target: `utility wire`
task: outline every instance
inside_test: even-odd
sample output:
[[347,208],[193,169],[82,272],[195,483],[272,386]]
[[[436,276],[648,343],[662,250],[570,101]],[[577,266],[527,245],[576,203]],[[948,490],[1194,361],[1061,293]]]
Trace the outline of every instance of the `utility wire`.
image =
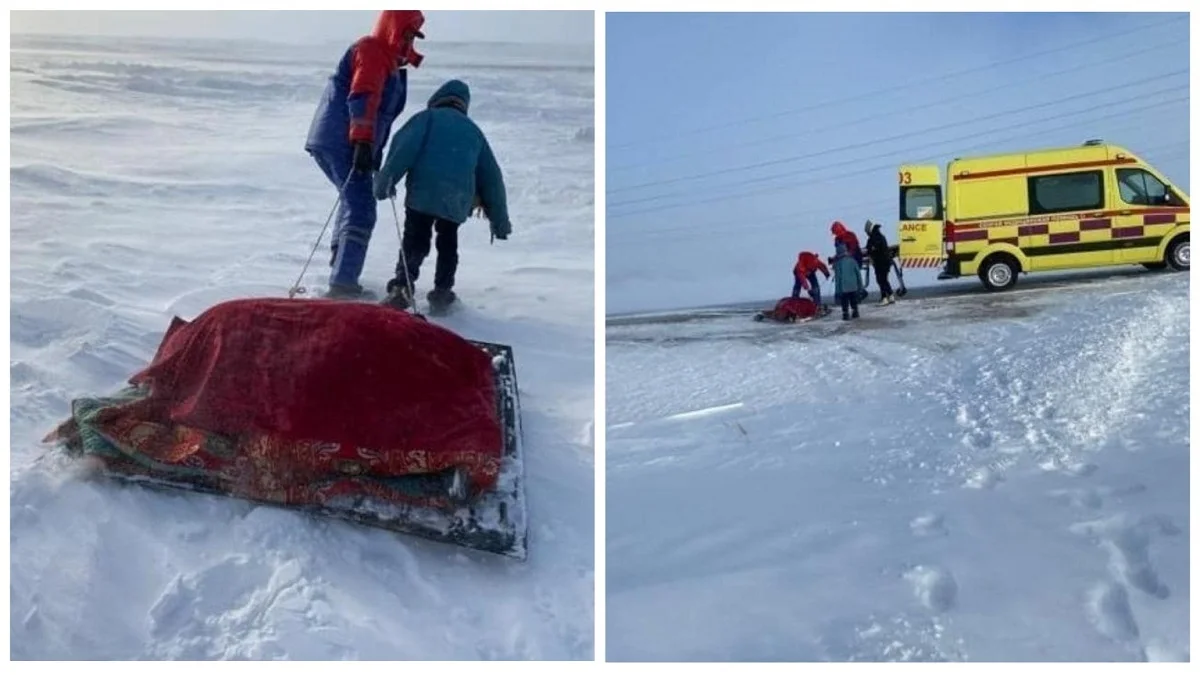
[[992,69],[1001,66],[1074,50],[1080,47],[1101,43],[1117,38],[1127,39],[1131,35],[1172,23],[1187,25],[1188,18],[1172,17],[1099,35],[1089,39],[1065,44],[1051,49],[1034,52],[1016,57],[922,79],[828,101],[785,110],[763,116],[742,119],[676,133],[639,141],[610,145],[609,150],[660,143],[676,138],[772,119],[810,110],[820,109],[908,89],[914,86],[930,84]]
[[[1009,117],[1016,114],[1058,105],[1064,102],[1110,94],[1117,91],[1181,75],[1187,75],[1189,70],[1185,68],[1167,73],[1101,88],[1032,105],[1014,108],[958,122],[944,123],[883,138],[874,138],[851,144],[793,156],[699,173],[668,179],[653,181],[626,187],[608,190],[609,195],[618,193],[694,180],[783,164],[876,145],[917,135],[933,133],[949,128],[974,124],[985,120]],[[636,202],[632,200],[610,205],[614,207]]]
[[[1002,144],[1013,143],[1054,132],[1078,129],[1080,124],[1093,124],[1104,120],[1120,118],[1130,114],[1190,101],[1188,96],[1180,96],[1104,115],[1095,119],[1074,121],[1070,124],[1053,127],[1035,132],[1028,132],[1004,138],[996,138],[978,145],[974,148],[995,147]],[[797,184],[789,183],[784,185],[772,185],[760,189],[680,203],[616,214],[607,214],[608,220],[614,220],[634,215],[639,215],[700,205],[732,201],[769,192],[777,192],[781,190],[796,189]],[[895,155],[923,153],[931,147],[961,141],[960,138],[923,144],[911,149],[891,151],[881,155],[874,155],[840,163],[840,165],[851,165]],[[896,168],[896,161],[881,165],[866,167],[855,171],[829,175],[805,184],[813,185],[864,174],[887,171]],[[1022,123],[1020,128],[1080,113],[1076,112],[1069,115],[1058,115],[1040,120],[1033,120]],[[790,172],[794,174],[818,172],[837,165],[823,165],[819,167],[805,169],[801,172]],[[923,163],[933,161],[948,153],[938,153],[923,160],[907,161],[903,163]],[[978,153],[972,148],[959,148],[955,153]],[[979,138],[980,133],[993,133],[1001,129],[977,133],[965,139]]]
[[[1012,82],[991,86],[980,90],[956,94],[942,98],[906,106],[901,110],[885,114],[874,114],[821,127],[803,129],[798,132],[713,147],[703,148],[665,157],[658,157],[643,161],[620,165],[609,164],[606,169],[609,173],[626,171],[636,168],[674,163],[686,158],[709,155],[716,151],[727,149],[742,149],[785,141],[794,141],[832,130],[852,126],[899,113],[910,113],[989,94],[1008,88],[1027,86],[1029,81],[1022,79]],[[1100,60],[1092,60],[1086,63],[1049,73],[1037,74],[1037,80],[1047,79],[1094,68],[1112,63],[1125,61],[1172,46],[1190,42],[1188,37],[1163,43],[1156,43],[1146,48]]]
[[[859,201],[852,204],[796,210],[792,209],[784,213],[771,214],[764,217],[756,216],[750,219],[754,221],[753,225],[732,230],[708,231],[706,227],[722,227],[728,224],[729,218],[722,223],[712,222],[695,225],[632,231],[631,234],[643,236],[625,237],[614,237],[610,235],[607,241],[607,248],[632,247],[657,238],[684,233],[696,234],[698,232],[709,238],[721,238],[730,236],[751,234],[778,224],[794,223],[807,215],[817,215],[857,210],[868,210],[873,211],[885,208],[895,208],[898,204],[896,195],[892,197],[865,202]],[[1177,143],[1146,149],[1139,149],[1136,154],[1144,158],[1154,155],[1155,161],[1180,156],[1188,156],[1190,149]],[[934,159],[913,162],[920,164]],[[863,209],[876,206],[881,208]]]
[[[983,131],[978,131],[955,138],[924,142],[916,146],[841,162],[823,163],[817,166],[740,181],[728,185],[743,185],[798,176],[894,155],[913,154],[926,151],[930,147],[977,139],[980,135],[1027,128],[1031,125],[1081,115],[1101,109],[1111,108],[1125,102],[1120,102],[1073,111],[1036,120],[1027,120],[1014,124]],[[719,202],[794,187],[792,184],[770,186],[750,191],[640,209],[607,214],[608,219],[614,219],[695,205]],[[1076,128],[1081,124],[1089,124],[1174,103],[1189,101],[1190,97],[1186,95],[1087,120],[1080,120],[1053,130],[1064,130]],[[611,209],[634,203],[686,196],[687,193],[675,193],[612,204],[607,207]],[[1030,134],[1022,134],[1005,140],[1022,140]],[[1173,93],[1179,89],[1166,89],[1151,94]],[[842,176],[883,169],[873,168]],[[1049,133],[1051,128],[1038,133]],[[992,143],[1006,142],[997,140]]]
[[[825,214],[853,211],[880,212],[895,209],[897,200],[893,197],[831,207],[804,209],[766,218],[753,218],[755,224],[734,230],[729,229],[708,231],[694,227],[671,228],[644,232],[645,236],[619,240],[610,239],[607,244],[608,250],[649,246],[662,246],[654,243],[664,238],[672,238],[681,233],[700,234],[706,239],[713,240],[727,239],[735,236],[744,237],[754,237],[763,235],[768,228],[778,234],[780,226],[796,225],[798,221],[808,220],[804,216],[817,216]],[[1158,159],[1187,155],[1187,148],[1159,154]],[[871,217],[874,222],[895,222],[899,219],[893,214],[888,218]],[[854,229],[847,218],[835,218],[848,222],[847,227]]]

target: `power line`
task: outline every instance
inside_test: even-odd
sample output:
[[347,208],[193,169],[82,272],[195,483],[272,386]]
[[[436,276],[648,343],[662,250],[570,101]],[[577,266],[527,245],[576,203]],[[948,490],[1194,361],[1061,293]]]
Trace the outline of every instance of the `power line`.
[[[858,165],[863,162],[890,156],[899,156],[917,153],[933,148],[978,138],[978,132],[972,135],[946,139],[923,144],[917,147],[864,157],[855,160],[841,161],[760,178],[740,181],[740,184],[761,183],[765,180],[773,180],[826,171],[830,168]],[[610,215],[610,219],[633,215],[652,213],[656,211],[684,208],[691,205],[721,202],[789,189],[795,186],[793,182],[782,185],[771,185],[760,189],[715,196],[704,199],[689,199],[689,201]],[[1188,97],[1178,97],[1125,110],[1089,120],[1081,120],[1065,125],[1061,125],[1026,135],[1017,135],[989,142],[988,147],[1000,143],[1014,142],[1058,131],[1074,130],[1081,124],[1093,124],[1103,120],[1117,118],[1128,114],[1165,106],[1172,103],[1188,102]],[[808,183],[810,185],[826,183],[831,180],[895,168],[896,159],[886,165],[871,167],[854,172],[831,175]],[[1081,112],[1065,114],[1039,120],[1033,120],[1026,124],[1014,125],[981,133],[991,133],[1024,127],[1028,124],[1039,124],[1056,119],[1071,117]],[[973,153],[974,149],[955,148],[956,153]]]
[[[921,152],[931,147],[973,140],[981,134],[988,134],[1023,128],[1036,124],[1077,116],[1127,103],[1127,101],[1121,101],[1060,114],[1033,120],[1025,120],[1008,125],[971,133],[952,138],[925,141],[918,145],[857,159],[831,163],[823,162],[819,165],[725,183],[722,188],[741,186],[794,177],[841,166],[848,166],[866,159]],[[693,191],[686,191],[652,196],[608,205],[609,210],[633,204],[659,201],[664,199],[687,198]],[[659,207],[653,207],[607,214],[611,217],[624,217],[672,207],[670,204]],[[1140,107],[1092,120],[1082,121],[1089,123],[1153,107],[1151,106]],[[1149,93],[1153,95],[1175,93],[1177,89],[1165,89]],[[693,203],[707,203],[713,199],[697,201],[688,199],[678,205],[685,205]],[[1185,99],[1168,99],[1167,102],[1176,102]],[[752,191],[744,194],[756,194],[760,191]],[[1073,128],[1073,124],[1063,128]],[[724,195],[730,197],[735,195]]]
[[[753,217],[757,224],[732,231],[705,233],[710,236],[717,237],[735,234],[742,235],[762,229],[766,226],[784,222],[795,222],[798,216],[854,210],[869,206],[894,207],[897,205],[897,198],[893,196],[888,198],[837,206],[823,207],[800,210],[789,210],[784,214],[775,214]],[[712,222],[704,224],[680,227],[643,230],[635,232],[646,236],[620,242],[626,245],[634,245],[649,239],[684,232],[694,233],[706,227],[722,225],[721,223]],[[1156,160],[1178,156],[1188,156],[1189,147],[1180,148],[1178,142],[1147,149],[1138,148],[1137,155],[1144,157],[1155,155]],[[933,162],[935,158],[919,160],[915,163]],[[611,249],[614,240],[610,238],[608,244]]]
[[[1178,44],[1190,42],[1188,37],[1173,41],[1154,44],[1147,48],[1101,60],[1095,60],[1066,69],[1038,75],[1037,79],[1047,79],[1126,60]],[[778,135],[739,143],[727,147],[741,149],[758,146],[785,140],[793,140],[810,136],[835,129],[843,128],[871,121],[884,115],[874,114],[869,116],[849,121],[840,121],[835,124],[822,127],[806,129],[797,134]],[[1028,85],[1027,81],[1020,80],[990,87],[976,91],[959,94],[926,102],[913,106],[907,106],[900,112],[909,113],[1013,87]],[[684,158],[710,154],[714,151],[723,149],[727,146],[716,146],[665,157],[658,157],[645,161],[622,165],[609,165],[606,170],[610,172],[672,163]]]
[[1168,24],[1178,22],[1186,24],[1188,19],[1171,18],[1107,33],[1085,40],[1072,43],[1049,49],[962,70],[858,94],[843,98],[781,111],[764,116],[742,119],[716,125],[678,132],[670,136],[661,136],[651,139],[626,143],[609,145],[609,150],[613,149],[661,143],[674,137],[682,137],[776,118],[810,110],[819,109],[907,89],[917,85],[929,84],[991,69],[1000,66],[1069,51],[1115,38],[1126,38],[1130,35]]
[[[1160,80],[1188,74],[1187,68],[1147,78],[1143,78],[1113,86],[1109,86],[1028,106],[1024,106],[956,122],[940,124],[921,129],[883,138],[875,138],[852,144],[799,155],[721,169],[679,177],[649,182],[627,187],[607,190],[609,195],[618,193],[694,180],[783,164],[876,145],[913,136],[976,123],[985,120],[1007,117],[1015,114],[1057,105],[1065,102],[1098,96]],[[645,201],[650,197],[611,204],[612,208]]]
[[[897,204],[897,198],[893,196],[888,198],[837,206],[815,208],[800,210],[790,210],[785,214],[770,215],[765,217],[754,217],[755,225],[734,230],[703,232],[704,236],[711,238],[721,238],[736,235],[742,236],[756,232],[778,224],[794,223],[802,216],[813,214],[824,214],[862,209],[866,207],[894,208]],[[607,243],[608,248],[640,245],[650,240],[685,232],[694,233],[707,226],[718,226],[720,223],[709,223],[704,225],[644,230],[636,233],[646,236],[619,241],[610,237]],[[1138,155],[1146,156],[1165,150],[1171,150],[1157,155],[1157,159],[1180,156],[1189,156],[1189,148],[1179,148],[1177,144],[1145,150],[1139,150]],[[878,210],[873,208],[865,210],[873,211]]]
[[[989,134],[1016,128],[1025,128],[1031,125],[1093,111],[1093,108],[1085,111],[1078,111],[1020,123],[956,138],[924,143],[909,149],[898,150],[842,162],[822,165],[788,173],[752,180],[757,182],[823,171],[836,166],[848,166],[885,157],[923,152],[933,147],[974,139],[984,134]],[[1092,119],[1078,121],[1032,133],[1026,133],[988,141],[974,148],[989,147],[1003,143],[1010,143],[1054,132],[1076,129],[1081,124],[1090,124],[1169,105],[1189,101],[1191,97],[1183,96],[1115,112]],[[781,190],[795,188],[794,184],[775,185],[745,192],[713,197],[616,214],[608,214],[608,219],[613,219],[698,205],[728,201]],[[824,177],[814,183],[820,183],[847,177],[896,168],[894,161],[858,170]],[[945,153],[940,153],[915,163],[932,161]],[[953,152],[977,152],[971,148],[958,148]],[[1111,108],[1118,104],[1107,104],[1104,108]]]

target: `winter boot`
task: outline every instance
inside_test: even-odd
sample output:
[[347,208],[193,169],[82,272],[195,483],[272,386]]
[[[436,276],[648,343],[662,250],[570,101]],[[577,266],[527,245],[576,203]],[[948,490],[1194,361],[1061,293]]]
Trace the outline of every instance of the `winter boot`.
[[413,305],[413,290],[406,284],[399,280],[394,279],[389,281],[387,286],[388,296],[382,303],[396,309],[405,310],[409,308]]
[[450,288],[435,288],[427,293],[427,300],[432,307],[441,309],[448,307],[456,301],[456,295]]
[[363,298],[365,292],[363,287],[359,284],[351,284],[331,283],[328,288],[323,297],[330,299],[345,299],[350,300]]
[[359,286],[359,279],[364,266],[367,249],[366,237],[360,235],[354,236],[351,232],[343,231],[342,238],[338,243],[332,262],[329,283],[330,287],[336,286],[351,287]]
[[851,317],[852,319],[856,319],[860,318],[859,309],[855,308],[852,313]]

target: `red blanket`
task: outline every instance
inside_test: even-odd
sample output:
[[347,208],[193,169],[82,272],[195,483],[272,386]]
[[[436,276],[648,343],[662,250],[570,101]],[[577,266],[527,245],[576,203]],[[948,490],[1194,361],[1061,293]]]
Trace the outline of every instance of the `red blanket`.
[[254,299],[225,302],[209,309],[190,322],[175,318],[151,365],[130,379],[132,384],[148,384],[151,392],[142,409],[146,419],[164,419],[179,425],[235,436],[255,433],[282,440],[330,442],[400,456],[423,451],[431,456],[466,453],[499,459],[502,453],[502,429],[495,407],[495,387],[489,355],[456,334],[403,312],[377,305],[319,300]]
[[790,318],[801,319],[813,317],[818,313],[818,309],[815,303],[811,299],[805,298],[797,298],[787,297],[779,300],[776,305],[773,311],[775,318],[779,320],[786,320]]

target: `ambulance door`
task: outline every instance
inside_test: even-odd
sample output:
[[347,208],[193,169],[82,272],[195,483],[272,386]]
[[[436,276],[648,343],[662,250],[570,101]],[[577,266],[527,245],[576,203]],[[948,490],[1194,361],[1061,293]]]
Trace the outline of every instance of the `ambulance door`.
[[922,268],[935,269],[940,267],[945,257],[943,237],[943,199],[938,166],[901,166],[899,174],[900,196],[900,210],[898,221],[899,254],[901,266],[905,268]]

